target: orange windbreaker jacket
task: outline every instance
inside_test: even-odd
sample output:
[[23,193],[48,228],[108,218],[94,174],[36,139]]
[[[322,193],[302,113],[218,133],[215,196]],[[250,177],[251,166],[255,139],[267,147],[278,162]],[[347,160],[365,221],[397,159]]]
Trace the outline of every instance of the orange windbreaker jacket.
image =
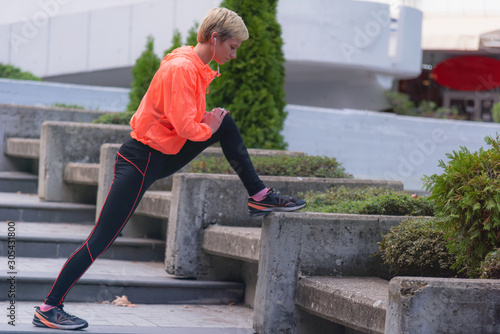
[[208,90],[208,86],[217,73],[204,64],[194,50],[194,46],[184,46],[176,49],[162,60],[160,67],[154,76],[148,89],[130,123],[132,128],[131,137],[165,154],[174,154],[178,153],[187,140],[194,141],[204,141],[212,137],[212,131],[207,124],[201,123],[206,107],[205,95]]

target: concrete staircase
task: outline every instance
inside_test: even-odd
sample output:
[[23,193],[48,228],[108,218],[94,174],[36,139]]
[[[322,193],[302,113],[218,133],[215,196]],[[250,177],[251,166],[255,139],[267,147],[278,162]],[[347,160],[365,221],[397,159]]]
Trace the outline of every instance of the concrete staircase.
[[[93,228],[96,212],[96,205],[62,202],[47,202],[39,199],[37,194],[38,177],[33,173],[16,171],[0,172],[0,220],[4,222],[0,226],[0,262],[6,268],[0,274],[0,290],[8,291],[9,285],[8,279],[14,275],[16,286],[16,301],[32,301],[36,304],[41,302],[50,288],[67,258],[83,243]],[[154,304],[227,304],[241,301],[244,293],[244,283],[206,281],[179,278],[167,274],[164,269],[165,249],[165,240],[158,238],[136,237],[118,237],[114,244],[100,257],[74,287],[65,300],[76,302],[93,302],[114,300],[116,296],[126,295],[133,303]],[[136,213],[155,218],[168,216],[170,192],[159,192],[151,191],[145,197]],[[38,155],[29,153],[23,156],[22,140],[13,140],[6,151],[11,160],[19,159],[19,166],[31,165],[26,160],[36,160]],[[9,245],[9,231],[15,233],[15,265],[7,269]],[[153,212],[147,208],[160,201],[165,212]],[[39,141],[29,140],[24,143],[29,147],[39,145]],[[24,152],[34,151],[25,148]],[[1,301],[8,296],[1,296]]]

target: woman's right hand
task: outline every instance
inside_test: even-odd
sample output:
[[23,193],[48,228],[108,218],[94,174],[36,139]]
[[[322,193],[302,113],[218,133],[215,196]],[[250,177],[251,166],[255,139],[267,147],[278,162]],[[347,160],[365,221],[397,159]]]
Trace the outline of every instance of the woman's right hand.
[[213,134],[214,133],[219,129],[219,128],[225,115],[229,113],[229,111],[228,111],[223,108],[219,108],[219,107],[211,110],[211,112],[206,112],[203,117],[202,122],[206,124],[211,128]]

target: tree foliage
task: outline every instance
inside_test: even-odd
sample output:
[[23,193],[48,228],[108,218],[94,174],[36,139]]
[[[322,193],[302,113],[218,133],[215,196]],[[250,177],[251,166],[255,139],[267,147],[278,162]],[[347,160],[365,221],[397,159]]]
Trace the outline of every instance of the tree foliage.
[[490,146],[489,150],[481,148],[478,152],[471,152],[463,146],[460,150],[447,155],[449,162],[440,161],[439,166],[443,169],[443,173],[425,177],[424,181],[427,190],[432,192],[431,199],[435,200],[436,206],[436,214],[442,221],[442,228],[446,235],[448,250],[458,258],[454,268],[464,270],[471,278],[479,275],[478,269],[486,254],[500,247],[500,139],[497,134],[496,138],[486,136],[485,141]]
[[15,66],[3,64],[0,63],[0,78],[16,79],[21,80],[30,80],[39,81],[42,79],[38,77],[29,72],[23,71]]
[[237,58],[221,66],[222,76],[212,82],[207,100],[208,109],[219,106],[230,110],[248,147],[272,149],[285,149],[286,145],[281,134],[286,116],[285,108],[284,77],[285,79],[284,58],[282,50],[281,28],[276,18],[277,0],[226,0],[220,5],[238,13],[244,21],[248,29],[250,38],[242,43],[237,53]]
[[136,111],[149,86],[152,79],[159,67],[161,60],[154,52],[154,38],[148,35],[147,39],[146,48],[137,60],[132,70],[133,80],[131,84],[131,90],[129,96],[130,100],[126,110],[130,111]]

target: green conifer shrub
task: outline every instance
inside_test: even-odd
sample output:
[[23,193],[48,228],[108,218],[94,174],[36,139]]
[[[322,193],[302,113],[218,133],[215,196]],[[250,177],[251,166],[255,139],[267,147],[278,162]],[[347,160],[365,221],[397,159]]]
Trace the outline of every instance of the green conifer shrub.
[[0,63],[0,78],[15,79],[22,80],[26,80],[41,81],[41,78],[38,77],[29,72],[25,71],[23,71],[20,69],[14,66]]
[[389,266],[390,273],[394,276],[416,276],[439,277],[451,277],[456,276],[456,271],[450,268],[455,261],[454,256],[447,251],[444,232],[439,227],[439,223],[436,219],[418,218],[410,218],[391,228],[390,232],[384,235],[379,243],[379,253],[384,263]]
[[207,105],[209,110],[215,107],[223,107],[231,112],[239,128],[247,147],[273,149],[285,149],[286,145],[281,134],[286,114],[284,110],[285,104],[284,81],[285,73],[282,47],[281,28],[276,18],[277,0],[226,0],[221,3],[221,7],[225,7],[238,13],[244,21],[248,29],[250,38],[242,43],[237,53],[237,58],[221,66],[222,76],[214,80],[210,87],[210,93],[207,97]]
[[439,167],[443,168],[443,173],[424,177],[425,188],[432,193],[431,197],[436,203],[436,216],[440,218],[442,222],[441,227],[445,233],[449,251],[456,256],[457,261],[452,268],[462,270],[470,277],[477,277],[479,273],[479,267],[486,254],[500,247],[500,139],[497,134],[496,138],[486,137],[485,142],[490,146],[489,150],[481,148],[478,152],[471,152],[463,146],[460,150],[447,155],[449,162],[439,161]]
[[494,279],[500,279],[500,248],[488,253],[481,265],[480,271],[481,275],[480,279],[481,278]]
[[160,65],[161,60],[154,52],[154,39],[152,36],[148,36],[145,50],[136,61],[135,65],[132,70],[133,80],[131,84],[131,90],[129,95],[130,101],[127,107],[128,111],[136,111],[150,84],[153,77]]
[[[182,38],[181,34],[178,29],[175,29],[174,32],[172,40],[172,47],[164,51],[164,56],[165,56],[170,53],[177,48],[181,46],[182,46]],[[158,66],[159,68],[159,65]]]

